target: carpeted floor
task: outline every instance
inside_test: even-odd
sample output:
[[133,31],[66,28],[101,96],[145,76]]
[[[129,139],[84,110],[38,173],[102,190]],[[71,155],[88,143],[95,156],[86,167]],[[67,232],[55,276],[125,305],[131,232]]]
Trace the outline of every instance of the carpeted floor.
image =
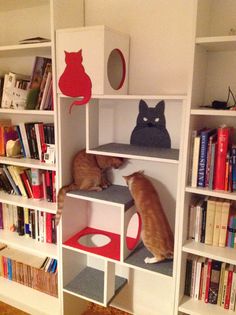
[[[129,314],[121,311],[114,308],[110,307],[105,308],[97,305],[93,303],[89,303],[88,310],[83,313],[82,315],[131,315]],[[20,310],[13,307],[2,302],[0,302],[0,315],[28,315],[30,314],[20,311]]]
[[26,313],[20,310],[13,307],[2,302],[0,302],[0,314],[3,315],[28,315],[28,313]]

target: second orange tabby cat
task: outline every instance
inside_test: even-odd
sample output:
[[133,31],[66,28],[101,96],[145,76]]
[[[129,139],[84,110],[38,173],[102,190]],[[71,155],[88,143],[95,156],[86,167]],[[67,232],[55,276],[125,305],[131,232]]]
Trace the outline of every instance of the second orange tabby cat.
[[164,212],[158,195],[154,187],[148,178],[144,176],[142,172],[136,172],[132,174],[127,176],[123,176],[127,183],[132,196],[134,199],[137,210],[140,214],[142,223],[142,227],[141,236],[144,244],[147,249],[152,253],[154,257],[145,257],[145,263],[155,263],[169,258],[173,258],[173,253],[174,241],[173,234],[170,227],[167,219]]

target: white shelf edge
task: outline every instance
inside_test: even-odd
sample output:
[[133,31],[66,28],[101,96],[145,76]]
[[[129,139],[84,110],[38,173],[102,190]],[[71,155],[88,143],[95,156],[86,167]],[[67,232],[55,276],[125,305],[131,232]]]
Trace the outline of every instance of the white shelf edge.
[[28,198],[20,196],[9,194],[5,192],[0,191],[0,202],[4,203],[28,208],[30,209],[44,211],[49,213],[56,214],[57,208],[57,204],[52,202],[49,202],[45,200],[28,199]]
[[22,44],[8,45],[4,45],[0,46],[0,52],[8,51],[23,50],[33,49],[46,48],[51,48],[52,46],[52,45],[51,41],[47,42],[40,43],[28,44]]
[[16,282],[0,277],[0,301],[4,302],[22,310],[30,314],[48,315],[52,315],[52,309],[54,314],[60,314],[60,303],[58,298],[51,296],[47,294],[31,288]]
[[203,302],[202,300],[194,300],[194,299],[187,296],[184,296],[180,302],[178,310],[181,312],[191,315],[221,315],[234,314],[234,312],[225,309],[217,305]]
[[236,200],[236,193],[228,192],[226,191],[222,191],[210,190],[206,188],[196,188],[188,186],[188,187],[185,188],[185,191],[188,192],[203,195],[215,197],[228,199],[231,200]]
[[55,244],[44,243],[36,241],[36,240],[29,237],[28,238],[24,236],[20,236],[15,232],[0,230],[0,242],[1,242],[11,247],[13,247],[20,250],[29,252],[36,255],[41,256],[52,257],[50,258],[58,259],[57,249],[57,245]]
[[124,208],[124,204],[115,202],[108,201],[95,198],[86,196],[78,195],[74,194],[70,192],[69,192],[65,195],[71,198],[86,200],[86,201],[99,203],[108,205],[113,206],[119,207],[120,208]]
[[[129,95],[131,94],[123,95],[105,95],[103,94],[99,95],[95,94],[93,95],[92,95],[91,99],[113,99],[120,100],[118,99],[125,100],[138,100],[142,99],[149,100],[162,100],[160,99],[169,100],[175,100],[179,101],[188,99],[186,94],[178,94],[174,95],[169,94],[157,95]],[[58,97],[61,98],[71,98],[71,97],[61,94],[63,93],[58,93]]]
[[165,163],[174,164],[178,165],[179,164],[179,160],[170,159],[166,158],[151,157],[145,156],[141,156],[129,154],[119,153],[114,153],[107,151],[101,151],[94,149],[87,149],[87,152],[93,154],[103,155],[112,156],[116,157],[117,156],[127,159],[133,159],[145,161],[151,161]]
[[39,115],[50,116],[54,116],[54,111],[50,110],[24,110],[10,109],[0,108],[0,114],[11,114],[16,115],[14,114],[23,115]]
[[197,37],[195,41],[197,44],[206,43],[223,43],[232,42],[236,42],[236,35],[228,35],[224,36],[205,36]]
[[225,262],[231,264],[236,264],[236,251],[234,248],[222,247],[207,245],[203,243],[199,243],[194,241],[195,240],[189,240],[183,245],[182,250],[187,253],[190,253],[196,255],[210,258],[214,260],[217,260]]
[[236,115],[236,111],[234,110],[222,110],[206,109],[192,109],[191,111],[191,115],[199,115],[216,116],[231,116],[235,117]]
[[25,167],[34,168],[45,170],[57,171],[56,170],[56,164],[48,164],[35,159],[25,158],[14,158],[2,156],[0,156],[0,164],[3,164],[12,165]]

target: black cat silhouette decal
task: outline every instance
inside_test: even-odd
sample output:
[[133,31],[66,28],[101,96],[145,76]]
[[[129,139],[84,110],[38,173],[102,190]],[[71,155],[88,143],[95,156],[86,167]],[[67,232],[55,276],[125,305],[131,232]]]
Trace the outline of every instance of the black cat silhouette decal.
[[145,101],[140,100],[139,107],[139,113],[137,119],[136,125],[131,134],[130,143],[134,145],[154,147],[167,148],[171,148],[171,140],[168,132],[166,128],[166,122],[164,113],[165,107],[165,103],[162,99],[155,107],[148,107]]

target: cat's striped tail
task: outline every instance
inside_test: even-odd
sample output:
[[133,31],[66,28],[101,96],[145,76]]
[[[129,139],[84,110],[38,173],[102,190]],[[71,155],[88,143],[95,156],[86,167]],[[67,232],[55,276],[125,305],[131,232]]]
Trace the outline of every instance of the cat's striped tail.
[[72,101],[74,102],[70,105],[69,112],[71,114],[72,107],[75,105],[83,105],[87,104],[90,100],[91,96],[91,91],[90,93],[83,98],[84,99],[78,100]]
[[78,186],[76,184],[72,183],[72,184],[65,186],[61,187],[58,193],[57,198],[57,211],[55,219],[55,222],[56,226],[59,224],[63,209],[64,205],[64,202],[66,195],[67,192],[78,189]]

